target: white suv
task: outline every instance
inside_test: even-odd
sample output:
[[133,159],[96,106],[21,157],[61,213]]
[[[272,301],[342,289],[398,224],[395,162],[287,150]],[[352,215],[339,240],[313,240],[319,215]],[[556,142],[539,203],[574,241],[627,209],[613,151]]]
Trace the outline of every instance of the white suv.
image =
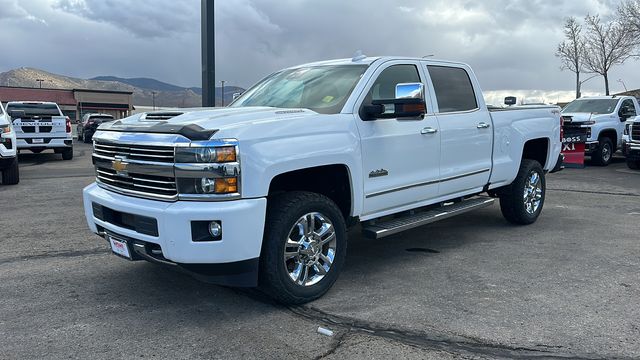
[[8,116],[0,103],[0,170],[2,173],[2,183],[6,185],[15,184],[19,183],[19,172],[16,147],[16,134]]

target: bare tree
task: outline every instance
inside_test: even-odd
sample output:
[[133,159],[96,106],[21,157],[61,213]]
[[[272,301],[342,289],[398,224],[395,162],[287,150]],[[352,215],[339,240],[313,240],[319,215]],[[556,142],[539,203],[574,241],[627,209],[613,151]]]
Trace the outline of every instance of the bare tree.
[[587,15],[585,19],[585,23],[587,31],[585,38],[584,67],[590,71],[602,75],[604,79],[606,95],[610,95],[609,86],[608,73],[612,66],[623,64],[627,59],[633,55],[632,50],[637,46],[638,42],[631,31],[618,20],[613,20],[604,24],[598,15],[593,16]]
[[582,31],[582,27],[573,16],[565,19],[564,32],[566,40],[559,44],[555,56],[559,58],[562,64],[561,67],[561,71],[566,69],[576,74],[576,98],[580,98],[580,75],[583,70],[583,60],[585,41],[581,35]]
[[618,14],[620,22],[626,26],[628,30],[634,32],[636,37],[640,36],[640,0],[624,0],[618,8]]

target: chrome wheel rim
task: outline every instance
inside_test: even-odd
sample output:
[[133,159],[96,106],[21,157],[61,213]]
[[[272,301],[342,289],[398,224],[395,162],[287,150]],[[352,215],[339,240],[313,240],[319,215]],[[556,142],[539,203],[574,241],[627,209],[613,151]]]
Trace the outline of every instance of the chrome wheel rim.
[[318,283],[327,275],[330,270],[335,258],[336,246],[336,234],[335,229],[331,221],[321,213],[315,212],[308,213],[298,219],[289,232],[286,241],[283,258],[285,268],[291,280],[296,284],[302,286],[311,286]]
[[602,159],[606,162],[608,162],[610,160],[611,156],[611,150],[609,144],[605,143],[602,150]]
[[525,184],[523,198],[526,212],[530,214],[535,214],[538,210],[542,201],[543,191],[541,178],[538,172],[532,170],[527,177]]

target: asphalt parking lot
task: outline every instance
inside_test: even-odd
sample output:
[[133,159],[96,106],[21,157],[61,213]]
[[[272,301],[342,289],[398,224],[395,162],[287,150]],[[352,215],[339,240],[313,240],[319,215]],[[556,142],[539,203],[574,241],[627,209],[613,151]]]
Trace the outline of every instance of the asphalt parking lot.
[[[111,255],[107,242],[89,232],[83,215],[81,189],[93,181],[89,144],[76,144],[73,161],[62,161],[59,154],[20,155],[21,184],[14,186],[0,186],[0,359],[222,358],[383,359],[391,357],[425,359],[474,358],[517,358],[600,359],[640,358],[640,172],[628,170],[621,158],[607,168],[570,169],[548,176],[545,208],[538,222],[525,228],[507,224],[497,205],[381,240],[362,240],[356,228],[350,233],[349,252],[345,270],[331,291],[319,300],[301,307],[284,307],[273,303],[257,292],[207,285],[175,271],[144,262],[128,262]],[[317,332],[319,325],[335,333],[328,337]]]

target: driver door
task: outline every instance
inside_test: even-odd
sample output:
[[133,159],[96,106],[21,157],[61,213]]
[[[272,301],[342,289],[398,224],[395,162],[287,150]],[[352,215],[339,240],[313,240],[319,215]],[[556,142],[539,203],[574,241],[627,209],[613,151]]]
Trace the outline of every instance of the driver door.
[[[399,208],[437,197],[440,155],[440,136],[438,122],[431,109],[430,97],[426,93],[427,113],[423,118],[381,119],[366,121],[356,112],[356,121],[361,139],[361,145],[365,196],[363,211],[363,219],[373,214],[390,213]],[[357,104],[359,109],[375,100],[394,99],[396,84],[422,82],[428,88],[419,63],[408,61],[386,62],[378,68],[367,85]]]

